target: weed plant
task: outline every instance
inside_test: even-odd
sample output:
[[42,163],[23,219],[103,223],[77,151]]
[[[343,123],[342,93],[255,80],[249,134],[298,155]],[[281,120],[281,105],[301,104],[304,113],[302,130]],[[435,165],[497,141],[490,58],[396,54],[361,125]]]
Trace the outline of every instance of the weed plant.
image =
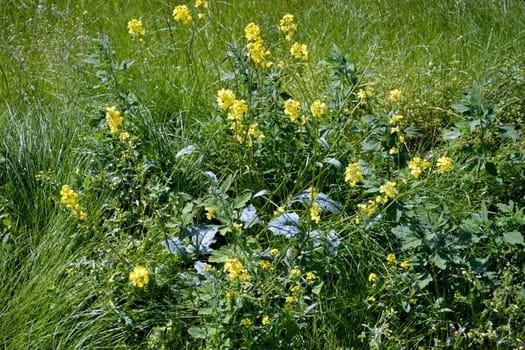
[[6,23],[0,37],[0,130],[0,227],[1,239],[0,340],[5,349],[182,349],[215,349],[486,348],[519,349],[525,347],[525,257],[524,253],[525,157],[521,126],[523,115],[523,5],[520,1],[438,2],[417,5],[409,1],[373,2],[221,2],[197,0],[194,4],[161,1],[95,2],[62,3],[1,3],[0,14]]

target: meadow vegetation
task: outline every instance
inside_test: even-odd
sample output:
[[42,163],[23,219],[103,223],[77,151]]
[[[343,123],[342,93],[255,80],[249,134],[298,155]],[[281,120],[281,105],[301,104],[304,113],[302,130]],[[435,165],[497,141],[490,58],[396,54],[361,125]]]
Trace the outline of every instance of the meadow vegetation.
[[493,1],[301,1],[297,0],[176,2],[163,0],[113,1],[0,1],[0,156],[0,343],[4,349],[437,349],[486,348],[521,349],[525,348],[525,146],[522,127],[525,115],[525,2],[517,0]]

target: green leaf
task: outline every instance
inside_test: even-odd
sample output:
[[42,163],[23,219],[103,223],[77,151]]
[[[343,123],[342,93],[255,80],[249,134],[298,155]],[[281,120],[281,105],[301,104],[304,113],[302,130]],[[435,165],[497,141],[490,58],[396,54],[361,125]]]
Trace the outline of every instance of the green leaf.
[[431,275],[427,272],[426,272],[418,278],[416,282],[419,288],[422,289],[423,289],[431,283],[433,279]]
[[498,127],[498,131],[501,138],[509,138],[515,141],[519,140],[520,139],[520,135],[518,131],[516,130],[512,124],[503,124]]
[[454,140],[462,136],[463,136],[463,132],[456,128],[452,129],[452,130],[445,133],[444,132],[443,139],[446,140]]
[[510,232],[506,232],[503,234],[503,238],[506,243],[513,245],[524,244],[524,240],[523,236],[520,232],[516,231],[512,231]]
[[325,282],[321,281],[320,282],[316,284],[316,285],[312,287],[312,293],[316,295],[320,295],[320,293],[324,283]]
[[447,261],[440,256],[439,254],[434,254],[436,255],[432,256],[431,260],[434,264],[437,267],[442,270],[445,270],[447,266]]
[[205,329],[198,327],[191,327],[188,329],[188,333],[194,338],[199,339],[206,339],[206,333]]
[[457,112],[462,114],[470,111],[470,109],[469,107],[459,103],[451,105],[451,109],[452,108],[457,111]]

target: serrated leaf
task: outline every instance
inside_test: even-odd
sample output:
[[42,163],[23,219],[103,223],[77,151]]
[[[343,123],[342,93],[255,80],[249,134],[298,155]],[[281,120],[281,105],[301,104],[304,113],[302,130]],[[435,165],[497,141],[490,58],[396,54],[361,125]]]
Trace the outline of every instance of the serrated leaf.
[[503,238],[506,243],[513,245],[524,244],[524,240],[523,236],[520,232],[516,231],[512,231],[510,232],[506,232],[503,234]]
[[268,229],[272,232],[277,235],[283,235],[287,238],[291,238],[299,233],[299,215],[295,213],[285,213],[272,220],[268,225]]

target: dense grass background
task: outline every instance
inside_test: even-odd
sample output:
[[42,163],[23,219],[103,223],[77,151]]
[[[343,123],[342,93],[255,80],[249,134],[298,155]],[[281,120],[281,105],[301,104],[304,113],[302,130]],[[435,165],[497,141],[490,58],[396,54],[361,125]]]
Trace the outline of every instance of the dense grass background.
[[[220,154],[221,145],[214,142],[215,128],[208,122],[213,109],[212,105],[221,77],[229,68],[225,63],[227,46],[241,39],[245,25],[252,21],[272,30],[264,33],[267,42],[277,37],[276,24],[285,12],[294,14],[299,25],[299,38],[308,44],[312,62],[323,60],[335,43],[358,67],[370,69],[378,74],[373,87],[380,95],[394,88],[402,89],[410,103],[406,114],[418,122],[427,137],[420,147],[427,148],[440,143],[441,130],[455,120],[448,107],[477,80],[486,92],[486,99],[502,107],[502,117],[518,125],[524,121],[525,99],[524,94],[525,2],[516,0],[453,1],[443,0],[428,2],[403,0],[383,1],[289,1],[211,1],[209,26],[192,41],[185,31],[174,27],[171,13],[176,2],[162,0],[112,1],[40,1],[0,0],[0,136],[0,231],[2,235],[0,251],[0,344],[6,349],[113,348],[124,341],[123,329],[113,314],[106,314],[94,284],[78,285],[63,277],[66,266],[97,247],[97,239],[79,236],[57,207],[59,185],[70,181],[87,168],[85,158],[72,152],[85,129],[99,109],[118,98],[114,91],[130,92],[139,102],[148,118],[144,123],[150,140],[165,159],[173,159],[177,150],[193,141],[209,151],[205,161],[215,170],[222,169],[222,174],[235,173],[234,164],[214,157]],[[350,267],[344,279],[337,277],[327,287],[331,296],[322,307],[323,321],[307,338],[311,347],[334,348],[336,343],[351,344],[356,341],[354,334],[347,331],[349,326],[361,324],[359,315],[349,316],[348,300],[359,299],[359,284],[348,281],[367,279],[354,274],[362,263],[374,259],[364,255],[367,242],[348,242],[354,249],[347,262]],[[90,59],[100,59],[100,48],[96,41],[108,37],[109,55],[115,63],[131,57],[135,63],[108,85],[101,85]],[[126,26],[129,19],[142,17],[147,33],[144,46],[130,39]],[[45,186],[35,178],[42,172],[52,174],[55,184]],[[199,186],[181,181],[180,187]],[[145,317],[154,311],[144,310]],[[98,204],[92,203],[94,213]],[[179,349],[187,344],[182,340]]]

